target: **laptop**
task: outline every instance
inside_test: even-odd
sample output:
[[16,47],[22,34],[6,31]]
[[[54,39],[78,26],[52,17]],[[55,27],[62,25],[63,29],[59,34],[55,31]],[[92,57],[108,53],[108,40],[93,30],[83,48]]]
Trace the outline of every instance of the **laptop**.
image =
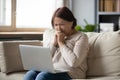
[[46,47],[36,46],[30,45],[26,45],[20,44],[19,47],[21,58],[23,66],[25,70],[32,70],[41,71],[45,71],[55,73],[55,72],[52,61],[52,57],[50,51],[50,49]]

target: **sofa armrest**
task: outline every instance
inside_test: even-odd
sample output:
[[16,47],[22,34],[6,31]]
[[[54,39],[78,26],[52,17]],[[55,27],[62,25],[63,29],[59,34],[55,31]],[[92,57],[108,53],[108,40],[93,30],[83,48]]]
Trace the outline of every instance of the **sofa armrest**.
[[42,46],[42,42],[38,40],[20,40],[16,41],[4,41],[0,42],[0,64],[1,72],[7,73],[15,71],[19,71],[24,70],[23,67],[20,54],[19,51],[19,44],[35,45]]

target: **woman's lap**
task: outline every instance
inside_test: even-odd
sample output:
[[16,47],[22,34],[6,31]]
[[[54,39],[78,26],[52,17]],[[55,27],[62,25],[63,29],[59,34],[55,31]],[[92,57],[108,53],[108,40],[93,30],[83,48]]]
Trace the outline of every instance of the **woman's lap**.
[[43,72],[39,72],[32,70],[31,70],[27,72],[24,77],[24,80],[70,80],[71,79],[67,73],[66,72],[60,73],[55,73]]
[[35,80],[70,80],[70,78],[67,73],[52,73],[44,72],[40,72],[37,76]]
[[31,70],[27,72],[24,76],[24,80],[35,80],[35,79],[37,75],[39,73],[33,70]]

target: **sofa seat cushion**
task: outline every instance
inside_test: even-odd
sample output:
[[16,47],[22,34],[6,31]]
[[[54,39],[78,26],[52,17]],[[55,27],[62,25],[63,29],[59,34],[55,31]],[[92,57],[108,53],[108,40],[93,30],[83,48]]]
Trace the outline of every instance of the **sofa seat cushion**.
[[16,72],[7,74],[0,72],[0,80],[23,80],[23,77],[26,72]]
[[117,32],[112,32],[96,33],[87,33],[87,34],[89,38],[90,50],[88,54],[88,67],[87,76],[107,76],[120,75],[120,31],[115,31]]
[[101,77],[89,77],[90,80],[120,80],[120,76],[103,76]]
[[120,80],[120,76],[103,76],[101,77],[92,77],[85,79],[71,79],[74,80]]
[[[16,72],[8,74],[7,74],[0,72],[0,80],[23,80],[23,78],[26,72],[25,71],[23,72]],[[105,77],[89,77],[89,79],[70,79],[73,80],[120,80],[120,76],[107,76]]]

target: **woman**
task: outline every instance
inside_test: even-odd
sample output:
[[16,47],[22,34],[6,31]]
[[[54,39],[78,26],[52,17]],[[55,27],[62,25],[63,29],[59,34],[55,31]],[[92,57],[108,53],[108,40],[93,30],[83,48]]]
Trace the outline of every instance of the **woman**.
[[54,39],[50,44],[50,48],[52,53],[52,58],[55,70],[59,72],[57,73],[44,72],[42,71],[38,72],[33,70],[29,71],[25,74],[24,80],[69,80],[75,78],[73,79],[85,78],[86,75],[87,65],[86,63],[87,53],[89,49],[88,40],[87,36],[83,33],[79,31],[76,31],[75,29],[76,23],[77,25],[76,20],[71,11],[66,7],[60,7],[62,8],[58,8],[53,15],[51,23],[56,32]]

